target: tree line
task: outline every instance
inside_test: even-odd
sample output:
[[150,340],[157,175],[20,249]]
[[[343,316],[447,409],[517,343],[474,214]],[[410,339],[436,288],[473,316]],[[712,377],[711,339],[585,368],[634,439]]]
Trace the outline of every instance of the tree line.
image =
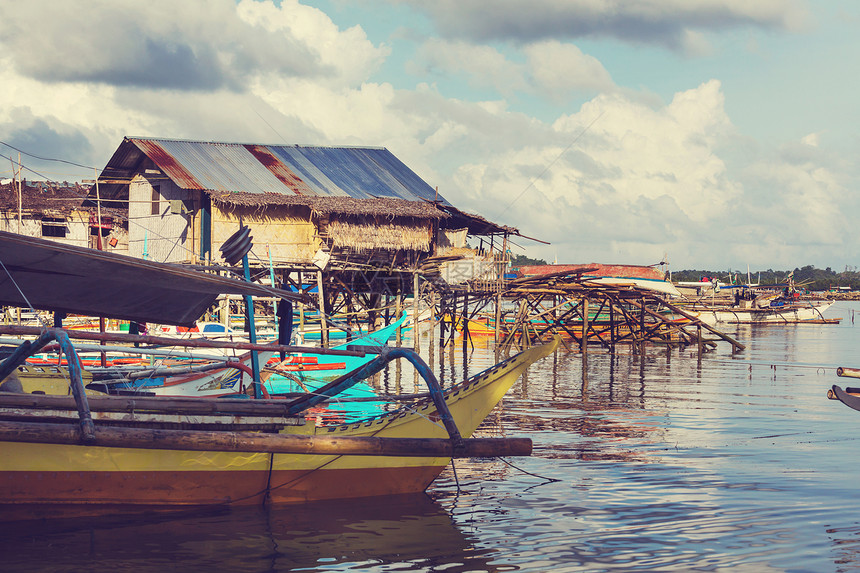
[[[860,273],[855,270],[848,270],[837,273],[830,268],[820,269],[810,265],[790,270],[769,270],[750,271],[749,279],[753,284],[758,283],[762,285],[786,283],[791,275],[796,285],[811,291],[826,291],[836,287],[848,287],[852,290],[860,290]],[[747,284],[748,280],[747,271],[733,270],[725,271],[689,270],[671,272],[672,282],[691,281],[700,281],[706,277],[711,279],[716,278],[727,284]]]

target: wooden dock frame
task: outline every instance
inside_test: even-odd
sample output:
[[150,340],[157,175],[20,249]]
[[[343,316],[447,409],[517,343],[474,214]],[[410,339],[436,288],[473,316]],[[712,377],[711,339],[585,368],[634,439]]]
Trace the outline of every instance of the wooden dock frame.
[[[656,293],[633,286],[609,286],[583,281],[580,274],[564,273],[511,281],[504,289],[488,291],[453,290],[441,296],[438,312],[441,318],[440,347],[453,342],[456,333],[452,327],[446,335],[445,324],[463,324],[463,345],[470,339],[468,324],[489,306],[494,305],[495,336],[502,351],[510,351],[513,346],[526,347],[561,333],[569,350],[577,346],[583,355],[587,354],[589,345],[598,345],[613,351],[617,345],[629,344],[640,354],[646,344],[657,344],[672,347],[696,346],[700,354],[715,347],[719,341],[730,343],[733,353],[745,349],[742,343],[684,311]],[[702,329],[714,336],[706,340],[702,335]]]
[[[394,321],[406,307],[405,297],[412,294],[411,309],[415,314],[429,307],[432,324],[429,337],[431,347],[437,337],[440,350],[453,344],[461,331],[463,352],[474,345],[468,322],[480,316],[489,316],[497,351],[506,352],[540,343],[559,333],[566,347],[587,354],[590,344],[613,350],[619,345],[630,345],[638,355],[648,344],[672,347],[695,346],[700,354],[715,348],[720,341],[730,344],[733,354],[746,348],[742,343],[692,315],[654,291],[628,286],[600,284],[584,280],[582,274],[590,269],[510,280],[483,281],[453,285],[434,279],[438,271],[438,260],[435,273],[432,261],[410,269],[378,268],[366,265],[350,265],[322,270],[312,266],[275,268],[275,272],[284,284],[309,295],[312,288],[318,289],[316,299],[326,320],[325,330],[330,332],[334,327],[350,331],[360,318],[377,327]],[[412,345],[417,349],[421,344],[413,335]],[[397,346],[401,344],[401,334],[397,333]]]

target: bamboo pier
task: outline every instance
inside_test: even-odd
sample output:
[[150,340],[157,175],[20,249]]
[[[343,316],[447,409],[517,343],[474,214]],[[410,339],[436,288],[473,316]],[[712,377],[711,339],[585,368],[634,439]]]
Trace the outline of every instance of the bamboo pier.
[[545,276],[515,279],[498,291],[481,291],[466,289],[461,292],[443,293],[439,300],[440,330],[440,346],[453,342],[457,328],[468,338],[479,317],[488,315],[488,309],[495,307],[492,319],[485,321],[501,350],[528,346],[560,334],[570,350],[576,348],[585,355],[590,344],[614,351],[616,345],[630,345],[638,352],[647,344],[675,347],[695,346],[701,351],[715,348],[718,342],[730,343],[733,353],[745,349],[742,343],[681,309],[656,293],[634,286],[611,286],[592,283],[582,279],[582,272],[573,273],[566,272]]

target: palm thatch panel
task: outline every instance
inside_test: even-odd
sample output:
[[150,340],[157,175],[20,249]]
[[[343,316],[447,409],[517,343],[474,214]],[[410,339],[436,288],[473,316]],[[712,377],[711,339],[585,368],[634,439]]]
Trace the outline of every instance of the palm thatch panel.
[[333,219],[327,225],[326,232],[331,241],[333,249],[349,249],[354,252],[362,253],[377,250],[400,250],[429,252],[431,248],[431,227],[426,222],[377,220],[357,221]]
[[214,203],[226,207],[244,207],[267,212],[277,206],[287,207],[294,206],[303,206],[309,208],[315,216],[340,215],[380,217],[391,219],[398,217],[407,217],[436,220],[445,219],[450,216],[439,210],[433,203],[392,198],[361,199],[343,196],[330,196],[326,197],[264,193],[228,192],[206,191]]

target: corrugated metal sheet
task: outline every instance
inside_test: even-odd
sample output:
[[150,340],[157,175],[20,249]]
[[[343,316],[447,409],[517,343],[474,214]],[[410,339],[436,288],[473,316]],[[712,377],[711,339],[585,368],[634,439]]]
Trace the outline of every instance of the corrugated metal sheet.
[[[114,178],[131,177],[146,156],[181,188],[230,192],[295,194],[322,197],[347,196],[357,198],[389,197],[413,201],[436,199],[447,204],[445,199],[437,195],[434,189],[385,148],[314,147],[242,144],[131,137],[125,139],[103,172]],[[112,186],[114,193],[121,192],[120,187]]]

